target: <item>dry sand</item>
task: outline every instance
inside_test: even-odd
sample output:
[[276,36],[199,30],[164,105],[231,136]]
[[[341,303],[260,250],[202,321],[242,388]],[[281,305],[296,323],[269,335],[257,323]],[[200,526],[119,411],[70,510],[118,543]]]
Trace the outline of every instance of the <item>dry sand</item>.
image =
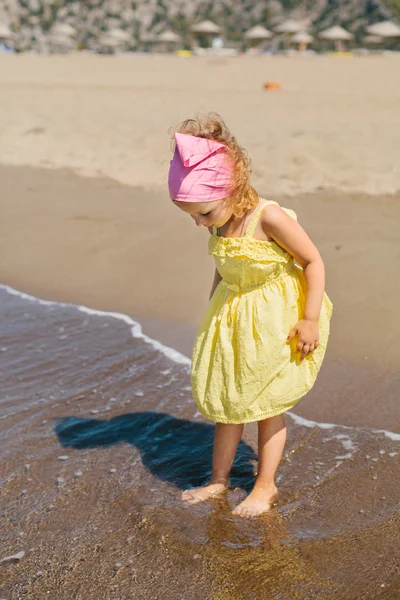
[[[397,193],[400,189],[399,147],[400,57],[392,55],[351,58],[320,57],[259,57],[179,59],[167,56],[131,56],[109,57],[88,55],[54,56],[17,55],[0,57],[0,164],[71,167],[81,173],[107,176],[128,184],[150,188],[164,185],[169,158],[169,145],[165,130],[197,111],[215,110],[221,113],[253,159],[254,185],[265,193],[296,193],[300,191],[312,191],[320,187],[371,193]],[[263,83],[269,80],[281,81],[282,92],[264,92]]]
[[[206,253],[207,233],[198,231],[168,201],[165,185],[169,156],[168,127],[197,111],[218,110],[253,157],[254,183],[260,193],[294,209],[321,251],[327,267],[327,290],[334,304],[332,334],[326,363],[317,386],[296,408],[297,413],[316,420],[392,429],[400,428],[397,394],[400,361],[396,346],[400,327],[398,314],[399,268],[400,176],[398,154],[400,131],[397,118],[400,97],[399,58],[393,56],[341,59],[331,57],[207,59],[180,60],[173,57],[103,57],[89,56],[47,57],[27,56],[0,56],[0,156],[2,181],[0,239],[1,281],[38,296],[124,312],[141,321],[150,335],[189,353],[193,331],[207,301],[213,266]],[[284,87],[280,93],[263,93],[262,82],[272,79],[281,81]],[[74,172],[99,177],[78,177]]]

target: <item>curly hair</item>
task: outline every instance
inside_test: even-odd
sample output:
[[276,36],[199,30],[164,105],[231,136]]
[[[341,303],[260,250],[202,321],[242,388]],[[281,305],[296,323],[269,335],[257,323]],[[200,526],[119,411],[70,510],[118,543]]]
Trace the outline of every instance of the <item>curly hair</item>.
[[232,134],[219,114],[211,112],[206,115],[198,115],[194,118],[186,119],[172,131],[172,140],[174,133],[180,133],[213,140],[225,145],[227,149],[228,158],[233,161],[233,178],[232,185],[229,196],[232,203],[233,212],[236,217],[240,217],[249,210],[258,205],[259,197],[255,189],[251,186],[250,179],[251,170],[250,165],[250,160],[246,150],[239,146],[235,138]]

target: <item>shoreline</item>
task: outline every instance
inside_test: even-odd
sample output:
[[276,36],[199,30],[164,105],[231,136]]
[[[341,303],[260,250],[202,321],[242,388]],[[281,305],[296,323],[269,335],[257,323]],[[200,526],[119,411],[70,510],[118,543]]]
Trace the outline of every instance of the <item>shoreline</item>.
[[[3,218],[0,227],[1,282],[24,292],[46,299],[84,305],[108,312],[121,312],[141,323],[145,334],[189,356],[198,321],[206,307],[213,274],[213,263],[207,252],[207,232],[198,230],[162,195],[133,188],[105,179],[84,178],[65,170],[46,170],[0,166],[4,192],[0,201]],[[280,201],[295,210],[301,223],[321,251],[327,269],[327,292],[334,304],[331,333],[327,354],[321,373],[313,390],[299,402],[297,411],[300,416],[317,421],[400,431],[400,415],[397,404],[399,369],[398,357],[389,352],[382,354],[381,347],[390,348],[396,343],[395,324],[399,283],[386,275],[396,269],[396,224],[400,217],[400,205],[395,198],[372,198],[368,196],[320,193]],[[373,341],[380,338],[381,342],[378,348]],[[347,222],[340,218],[346,210]]]
[[[18,564],[3,566],[2,594],[7,597],[16,593],[39,599],[49,596],[68,598],[78,593],[86,598],[130,597],[134,588],[137,598],[156,598],[158,589],[168,589],[169,597],[209,597],[219,588],[239,599],[253,580],[252,594],[258,596],[266,586],[285,593],[295,598],[298,590],[312,596],[334,592],[337,598],[364,597],[371,589],[379,591],[382,580],[388,590],[396,589],[395,564],[386,558],[395,555],[397,500],[395,481],[399,462],[397,436],[381,432],[303,421],[297,414],[288,420],[288,439],[277,477],[280,494],[279,505],[255,521],[233,517],[232,511],[253,487],[257,457],[257,424],[245,428],[231,473],[231,484],[224,497],[193,507],[181,502],[181,490],[204,483],[211,464],[214,427],[199,416],[191,401],[187,368],[168,359],[156,342],[154,351],[131,335],[131,320],[69,306],[44,306],[32,299],[10,296],[1,289],[2,339],[7,340],[6,366],[3,388],[16,412],[2,398],[3,480],[1,495],[4,516],[3,557]],[[261,577],[249,578],[249,560]],[[328,545],[321,562],[321,538]],[[370,564],[378,565],[371,577],[368,568]],[[20,334],[15,341],[11,336],[16,329]]]
[[[142,337],[144,341],[158,349],[162,346],[162,353],[178,364],[190,365],[190,359],[183,348],[177,349],[180,345],[179,341],[184,341],[187,345],[188,339],[176,324],[156,322],[148,320],[134,320],[130,317],[122,313],[108,312],[77,304],[41,298],[16,289],[4,284],[0,283],[0,288],[4,289],[9,293],[42,304],[53,304],[78,308],[89,314],[97,314],[101,316],[110,317],[124,321],[135,330],[138,324],[141,330],[140,334],[134,337]],[[329,423],[317,421],[297,413],[298,404],[290,412],[292,421],[296,424],[308,427],[318,427],[322,429],[329,429],[335,427],[370,431],[377,434],[382,433],[392,441],[400,441],[400,433],[386,429],[377,429],[370,425],[352,425],[341,423]],[[346,371],[346,366],[331,360],[328,372],[333,373],[333,379],[336,379],[339,369]],[[166,344],[148,334],[154,329],[156,335],[161,333],[161,337],[165,338]],[[353,369],[360,365],[352,365]]]

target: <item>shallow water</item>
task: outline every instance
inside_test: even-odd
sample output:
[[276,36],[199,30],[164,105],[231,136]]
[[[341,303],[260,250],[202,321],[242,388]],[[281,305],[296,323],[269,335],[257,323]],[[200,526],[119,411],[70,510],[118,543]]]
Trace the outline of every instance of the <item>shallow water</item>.
[[214,426],[197,413],[189,387],[189,361],[180,354],[142,335],[138,324],[125,316],[101,313],[82,307],[40,301],[3,286],[0,290],[1,363],[0,430],[1,559],[22,550],[26,553],[19,563],[0,566],[0,596],[6,598],[158,599],[265,600],[397,598],[400,592],[396,556],[400,542],[398,504],[399,436],[391,433],[309,422],[291,413],[287,414],[288,440],[278,476],[281,498],[279,505],[258,519],[245,520],[230,513],[251,488],[257,461],[255,425],[246,426],[232,473],[232,487],[226,496],[193,507],[180,502],[180,490],[206,482],[210,472]]

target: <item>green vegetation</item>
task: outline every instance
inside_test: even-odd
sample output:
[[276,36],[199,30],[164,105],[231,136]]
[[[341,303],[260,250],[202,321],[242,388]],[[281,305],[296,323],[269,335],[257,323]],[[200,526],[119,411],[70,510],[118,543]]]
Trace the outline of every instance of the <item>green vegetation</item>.
[[395,18],[400,19],[400,0],[385,0],[385,3],[388,8],[392,11],[394,19]]
[[[319,0],[258,0],[225,0],[218,2],[211,0],[193,0],[189,2],[174,0],[175,10],[180,7],[177,13],[171,10],[172,0],[157,0],[150,2],[127,0],[123,7],[133,10],[135,16],[124,20],[115,3],[110,0],[55,0],[46,4],[41,0],[36,4],[26,0],[19,0],[20,10],[18,18],[11,24],[17,34],[23,29],[25,34],[21,36],[21,42],[15,40],[18,48],[20,43],[29,50],[29,29],[32,29],[32,20],[46,34],[56,21],[68,20],[79,32],[79,43],[85,45],[101,31],[107,30],[111,23],[131,32],[134,39],[139,41],[142,34],[159,32],[165,29],[171,29],[181,36],[184,48],[190,48],[192,41],[190,28],[194,23],[204,20],[211,20],[223,28],[225,38],[228,44],[244,48],[243,32],[259,23],[272,30],[280,19],[293,17],[299,20],[310,18],[309,30],[314,34],[322,29],[338,24],[353,32],[355,36],[354,45],[360,45],[365,34],[365,27],[369,24],[392,17],[400,23],[400,0]],[[78,14],[68,7],[78,3],[81,9]],[[400,41],[386,43],[387,47],[399,48]],[[146,26],[139,20],[147,11]],[[200,44],[208,45],[209,39],[199,40]],[[314,46],[318,51],[319,43],[316,39]]]
[[298,7],[299,5],[303,3],[303,0],[281,0],[281,4],[282,4],[284,9],[288,11]]

